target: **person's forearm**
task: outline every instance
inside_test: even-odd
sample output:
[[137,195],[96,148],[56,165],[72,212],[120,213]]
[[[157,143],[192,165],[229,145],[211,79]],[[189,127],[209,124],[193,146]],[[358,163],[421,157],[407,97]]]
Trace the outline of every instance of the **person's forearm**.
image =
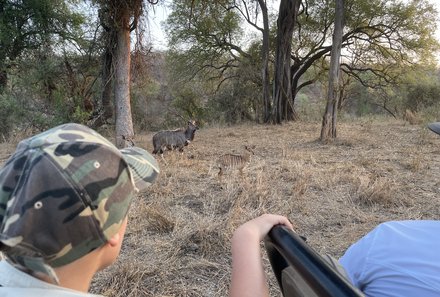
[[232,244],[232,277],[229,297],[267,297],[269,294],[266,278],[262,264],[260,248],[260,239],[248,230],[243,229],[241,230],[237,230],[233,237]]

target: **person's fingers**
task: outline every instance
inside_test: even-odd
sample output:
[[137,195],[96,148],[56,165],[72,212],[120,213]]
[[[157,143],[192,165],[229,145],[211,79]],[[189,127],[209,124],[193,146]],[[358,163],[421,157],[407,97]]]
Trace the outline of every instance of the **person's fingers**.
[[291,223],[287,218],[287,217],[281,215],[265,214],[261,216],[270,221],[270,223],[274,226],[280,224],[284,225],[293,229],[293,225]]
[[245,237],[249,239],[254,238],[260,241],[264,239],[264,238],[275,225],[283,225],[293,230],[293,227],[290,221],[284,216],[272,214],[264,214],[247,222],[240,226],[234,233],[238,237],[244,238]]
[[255,223],[257,228],[259,229],[260,239],[263,239],[272,228],[273,226],[281,224],[286,226],[289,228],[293,229],[293,227],[289,220],[285,217],[280,215],[268,214],[264,214],[250,222]]
[[283,216],[280,218],[280,222],[279,223],[286,226],[291,229],[293,229],[293,225],[292,224],[288,219],[288,218]]

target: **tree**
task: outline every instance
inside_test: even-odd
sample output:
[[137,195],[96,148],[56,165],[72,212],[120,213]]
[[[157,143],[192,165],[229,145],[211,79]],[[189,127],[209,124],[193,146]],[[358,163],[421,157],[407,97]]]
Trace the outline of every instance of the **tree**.
[[114,67],[115,71],[114,82],[115,111],[116,119],[116,145],[121,148],[129,145],[128,141],[134,137],[134,132],[131,112],[130,97],[130,35],[131,27],[130,20],[131,14],[134,9],[140,9],[139,1],[132,7],[128,6],[129,2],[124,5],[118,1],[118,4],[122,6],[116,9],[116,15],[115,19],[119,21],[116,25],[116,47],[114,55]]
[[[257,1],[259,8],[250,6],[255,2],[253,1],[248,2],[245,0],[240,1],[236,0],[234,6],[244,18],[246,22],[257,30],[261,32],[262,36],[261,57],[261,82],[263,87],[262,92],[263,120],[263,122],[267,122],[270,120],[271,112],[270,81],[269,69],[270,49],[270,34],[269,19],[268,8],[265,0],[259,0]],[[263,27],[258,25],[259,9],[261,10]],[[255,11],[254,15],[249,11]]]
[[[433,59],[433,53],[440,47],[434,37],[437,15],[433,5],[426,0],[401,1],[397,0],[346,0],[344,13],[346,18],[342,40],[343,56],[341,71],[357,80],[366,87],[381,88],[393,82],[397,78],[395,69],[413,63],[419,63],[423,60]],[[245,10],[241,14],[237,8],[256,1],[241,1],[242,5],[238,5],[239,0],[205,1],[178,0],[173,2],[173,12],[168,22],[168,30],[172,45],[179,44],[178,50],[181,58],[187,62],[181,73],[198,73],[207,71],[207,78],[218,79],[220,88],[224,80],[236,77],[234,72],[230,71],[248,57],[248,49],[244,44],[241,22],[248,22]],[[274,123],[296,119],[295,106],[295,97],[303,88],[316,82],[328,68],[328,60],[332,47],[330,42],[334,24],[334,12],[328,0],[302,0],[303,8],[297,17],[297,24],[291,23],[294,27],[290,45],[290,53],[277,53],[274,76],[275,97],[271,106]],[[280,81],[280,77],[288,81],[281,70],[286,64],[290,66],[290,88]],[[283,1],[288,5],[277,12],[282,19],[294,1]],[[288,35],[277,35],[280,40]],[[284,46],[289,46],[289,42],[285,42]],[[289,73],[285,68],[284,73]]]
[[325,112],[323,118],[320,140],[323,142],[327,142],[331,139],[336,138],[337,134],[336,128],[338,105],[340,62],[343,29],[344,25],[344,0],[335,0],[335,20],[332,45],[328,85],[327,102]]
[[[261,111],[258,111],[257,121],[268,121],[271,115],[271,98],[270,73],[271,59],[269,13],[265,0],[225,0],[221,1],[173,1],[173,12],[167,21],[167,32],[170,37],[170,43],[174,58],[171,63],[176,71],[180,71],[182,77],[190,81],[197,75],[201,75],[217,84],[217,91],[221,88],[228,88],[235,83],[225,84],[228,80],[238,80],[242,82],[254,84],[253,90],[258,89],[259,93],[254,99],[256,105],[261,106]],[[243,72],[238,69],[243,67],[247,68],[252,63],[254,72],[258,72],[259,76],[252,74],[253,78],[251,81],[246,81],[246,77],[239,77]],[[242,39],[249,31],[249,27],[255,29],[255,34],[262,34],[262,43]],[[256,44],[259,49],[259,59],[255,60],[254,51]],[[232,100],[242,100],[235,91],[236,97]],[[240,17],[247,25],[240,23]],[[244,74],[248,77],[252,76]]]
[[115,47],[117,43],[115,26],[111,15],[107,13],[102,5],[99,11],[99,18],[100,24],[103,28],[102,37],[104,48],[102,55],[101,80],[102,84],[101,97],[102,110],[100,114],[97,115],[97,118],[94,122],[94,128],[104,124],[110,120],[113,116],[114,112],[111,99],[112,97],[113,75],[112,73],[113,69],[112,67],[113,63],[113,55],[115,52]]
[[[104,70],[108,71],[110,59],[114,73],[113,82],[114,103],[115,109],[116,139],[116,146],[120,148],[128,146],[132,144],[134,136],[130,99],[130,69],[131,57],[130,44],[131,40],[130,36],[130,32],[136,28],[143,11],[143,0],[126,0],[122,1],[116,0],[97,0],[101,10],[101,20],[108,20],[108,32],[110,40],[115,40],[116,44],[114,49],[107,49],[107,54],[111,53],[112,56],[104,58]],[[111,77],[104,77],[105,81],[104,86],[110,81]],[[157,4],[157,0],[148,0],[147,3],[152,4]],[[107,76],[108,72],[104,74]]]
[[[341,63],[341,69],[345,74],[353,77],[366,87],[378,89],[382,88],[396,80],[397,76],[395,69],[409,64],[432,60],[433,54],[439,47],[438,43],[433,36],[436,25],[436,12],[432,4],[425,0],[407,2],[376,0],[366,2],[359,0],[345,0],[345,23],[342,44],[344,50],[343,63]],[[301,80],[306,72],[313,66],[317,66],[325,70],[326,64],[321,62],[331,53],[332,46],[326,43],[332,28],[334,16],[330,6],[321,0],[307,0],[306,13],[300,15],[299,20],[301,30],[295,32],[295,39],[298,40],[292,51],[292,91],[295,95],[304,87],[315,82],[315,79]]]
[[262,73],[263,95],[263,114],[264,116],[263,121],[268,122],[270,118],[271,111],[270,98],[270,83],[269,78],[270,80],[269,71],[269,50],[270,52],[269,43],[269,22],[268,11],[266,3],[264,0],[258,0],[262,12],[263,20],[262,41],[262,48],[261,52],[262,60]]
[[172,5],[172,12],[167,20],[166,30],[170,39],[169,45],[171,54],[174,58],[172,62],[182,74],[182,79],[189,81],[197,75],[204,76],[208,80],[217,80],[218,89],[225,80],[235,77],[231,69],[237,68],[241,60],[249,56],[245,50],[240,46],[238,41],[243,34],[239,21],[239,16],[234,10],[228,9],[229,5],[229,0],[217,1],[210,1],[206,0],[197,2],[186,0],[175,0]]
[[37,49],[45,45],[48,49],[53,44],[68,40],[74,41],[80,39],[80,27],[84,19],[80,13],[72,11],[66,1],[62,0],[16,1],[8,0],[0,0],[0,94],[6,86],[8,81],[8,71],[13,66],[16,59],[21,56],[24,52]]
[[273,112],[272,119],[273,123],[280,124],[284,120],[291,120],[296,118],[293,105],[291,77],[291,54],[292,36],[298,13],[301,0],[281,0],[280,5],[277,23],[277,32],[276,49],[274,83],[273,106]]

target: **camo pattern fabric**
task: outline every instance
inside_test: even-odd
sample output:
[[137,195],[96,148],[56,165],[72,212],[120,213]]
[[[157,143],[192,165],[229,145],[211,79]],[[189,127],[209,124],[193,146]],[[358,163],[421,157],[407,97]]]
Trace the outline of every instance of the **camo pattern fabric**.
[[148,152],[139,148],[127,148],[120,151],[110,142],[96,132],[84,126],[76,124],[64,124],[20,142],[15,152],[0,171],[0,251],[4,251],[9,258],[31,270],[51,274],[49,266],[56,267],[70,263],[102,245],[118,231],[126,215],[135,192],[144,189],[153,182],[159,172],[157,162]]

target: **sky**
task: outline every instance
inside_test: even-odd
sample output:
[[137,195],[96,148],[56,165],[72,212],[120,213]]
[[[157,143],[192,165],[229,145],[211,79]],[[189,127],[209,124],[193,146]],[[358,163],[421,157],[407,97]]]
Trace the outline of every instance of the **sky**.
[[[436,8],[440,15],[440,0],[430,0],[431,3],[435,5]],[[437,29],[436,35],[438,40],[440,41],[440,17],[439,17]]]
[[[165,5],[155,5],[154,11],[150,13],[149,20],[149,28],[151,36],[151,41],[154,49],[159,50],[166,50],[167,44],[164,29],[163,31],[163,26],[161,23],[165,21],[170,11]],[[166,4],[170,1],[165,1]]]
[[[153,48],[157,50],[165,50],[167,47],[167,43],[162,23],[167,17],[170,11],[166,4],[172,0],[165,0],[165,5],[155,5],[154,10],[150,15],[150,22],[149,27],[150,25],[151,40]],[[431,3],[434,4],[438,12],[440,13],[440,0],[427,0]],[[439,16],[437,29],[436,34],[436,38],[440,41],[440,16]],[[438,61],[440,65],[440,52],[438,57]],[[277,2],[279,0],[274,0]]]

